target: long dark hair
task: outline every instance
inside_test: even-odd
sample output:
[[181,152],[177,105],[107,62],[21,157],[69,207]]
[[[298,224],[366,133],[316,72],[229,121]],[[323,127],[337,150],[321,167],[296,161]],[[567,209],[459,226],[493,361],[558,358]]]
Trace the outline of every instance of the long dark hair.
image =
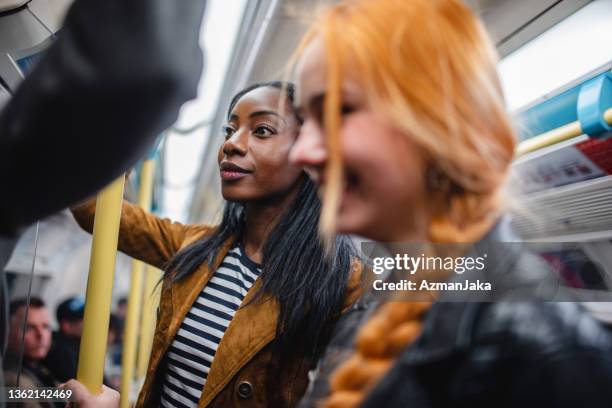
[[[317,358],[328,340],[333,322],[340,314],[343,305],[352,262],[357,254],[349,238],[338,236],[327,254],[318,234],[318,227],[321,205],[314,183],[304,175],[297,196],[285,211],[264,244],[261,275],[262,286],[248,306],[264,295],[270,296],[278,301],[280,311],[277,324],[277,343],[284,355],[288,355],[298,346],[303,347],[307,355]],[[212,268],[222,245],[231,237],[240,240],[244,233],[245,223],[245,209],[243,203],[227,202],[225,206],[222,221],[213,234],[194,243],[177,254],[166,267],[166,273],[175,273],[173,280],[178,280],[193,273],[206,261]],[[280,82],[268,82],[254,85],[242,90],[232,99],[228,115],[241,97],[252,90],[261,87],[274,87],[285,93],[289,103],[293,103],[294,88],[292,84]]]

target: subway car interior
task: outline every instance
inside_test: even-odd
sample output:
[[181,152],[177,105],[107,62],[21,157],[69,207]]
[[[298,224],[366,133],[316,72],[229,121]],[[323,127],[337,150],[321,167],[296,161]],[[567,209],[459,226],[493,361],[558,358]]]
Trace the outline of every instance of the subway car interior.
[[[158,303],[166,288],[159,265],[149,266],[117,250],[118,223],[113,217],[123,200],[140,205],[146,212],[184,224],[217,224],[222,219],[224,202],[219,179],[218,149],[227,138],[223,130],[233,95],[251,84],[287,79],[287,64],[317,13],[340,2],[333,0],[208,0],[198,36],[205,61],[195,98],[182,105],[176,122],[163,131],[137,164],[98,195],[93,236],[81,228],[67,208],[24,227],[13,243],[0,248],[7,256],[2,271],[3,390],[26,388],[26,375],[17,374],[17,384],[11,384],[7,361],[15,362],[19,373],[32,350],[24,342],[36,309],[45,309],[49,344],[41,345],[44,375],[58,377],[43,387],[55,387],[73,377],[95,390],[102,382],[120,392],[120,406],[144,406],[138,395],[147,382],[149,357],[156,353],[156,319],[163,319],[164,307]],[[608,332],[612,332],[612,51],[612,0],[463,0],[484,23],[500,58],[497,66],[507,110],[518,138],[509,178],[511,200],[504,202],[511,215],[511,224],[523,243],[559,270],[559,277],[579,305]],[[0,0],[0,110],[10,105],[12,97],[39,63],[45,63],[45,51],[62,40],[64,19],[72,6],[88,0]],[[235,385],[240,401],[254,401],[257,384],[245,380]],[[61,379],[55,370],[65,367],[62,358],[76,369]],[[108,40],[108,55],[123,44]],[[13,200],[0,185],[2,201],[9,204]],[[352,241],[358,244],[366,239],[354,234]],[[0,405],[11,401],[3,395]],[[23,307],[15,313],[18,299]],[[55,349],[55,362],[48,354]],[[105,216],[102,203],[110,208]],[[202,398],[198,406],[209,406]]]

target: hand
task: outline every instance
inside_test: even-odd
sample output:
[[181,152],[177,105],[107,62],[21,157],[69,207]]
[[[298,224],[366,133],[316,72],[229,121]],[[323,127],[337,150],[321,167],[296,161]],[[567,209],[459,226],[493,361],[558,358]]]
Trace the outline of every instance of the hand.
[[68,404],[69,407],[76,406],[84,408],[119,408],[120,396],[119,392],[104,385],[102,385],[102,392],[97,395],[92,394],[84,385],[75,379],[72,379],[67,382],[59,386],[59,388],[72,390],[74,401]]

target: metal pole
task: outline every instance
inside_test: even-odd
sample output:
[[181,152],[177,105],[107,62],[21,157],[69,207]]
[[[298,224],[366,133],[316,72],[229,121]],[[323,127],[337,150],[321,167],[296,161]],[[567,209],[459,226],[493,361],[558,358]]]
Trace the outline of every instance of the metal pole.
[[151,351],[156,319],[156,311],[159,303],[161,292],[161,287],[158,283],[163,273],[153,266],[147,265],[145,275],[145,282],[144,297],[141,326],[140,344],[138,350],[137,372],[136,376],[137,380],[143,379],[146,375],[150,355]]
[[[137,260],[133,260],[132,267],[132,277],[129,295],[122,355],[122,371],[120,393],[121,394],[120,403],[120,408],[126,408],[130,407],[130,400],[132,383],[134,379],[134,371],[136,360],[138,337],[138,324],[140,319],[142,300],[144,264]],[[140,182],[138,203],[145,211],[149,211],[151,207],[155,161],[153,160],[145,160],[142,166],[140,177]]]
[[87,387],[93,394],[99,394],[102,386],[112,295],[119,229],[125,177],[121,176],[99,194],[97,198],[89,276],[87,287],[83,329],[78,364],[77,379]]

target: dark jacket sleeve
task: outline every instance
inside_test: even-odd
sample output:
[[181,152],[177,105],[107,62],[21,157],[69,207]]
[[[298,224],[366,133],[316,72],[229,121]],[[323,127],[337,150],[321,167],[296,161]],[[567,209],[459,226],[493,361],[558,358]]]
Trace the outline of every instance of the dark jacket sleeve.
[[151,146],[158,135],[176,120],[180,106],[195,95],[204,59],[198,43],[200,27],[206,0],[77,0],[69,11],[58,39],[15,93],[0,115],[0,234],[10,234],[18,228],[85,198],[103,187],[136,162]]
[[512,406],[529,406],[569,408],[574,407],[610,407],[612,399],[612,353],[590,348],[581,348],[581,349],[557,355],[552,358],[534,362],[534,366],[525,371],[519,387],[514,394]]

